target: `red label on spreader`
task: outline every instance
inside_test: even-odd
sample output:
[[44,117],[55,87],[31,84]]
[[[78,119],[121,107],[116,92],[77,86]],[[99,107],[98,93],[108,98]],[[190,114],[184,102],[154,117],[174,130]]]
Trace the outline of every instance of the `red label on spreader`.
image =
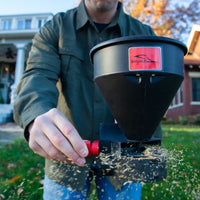
[[129,68],[131,71],[138,70],[160,70],[162,69],[161,64],[161,48],[159,47],[132,47],[134,48],[129,48]]

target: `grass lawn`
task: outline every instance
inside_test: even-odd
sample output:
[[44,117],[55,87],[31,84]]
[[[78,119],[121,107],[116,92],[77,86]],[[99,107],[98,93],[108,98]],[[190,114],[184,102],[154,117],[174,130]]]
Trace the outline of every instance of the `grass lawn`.
[[173,199],[178,200],[200,200],[200,127],[192,127],[173,125],[163,126],[163,145],[168,151],[168,175],[166,180],[155,183],[144,184],[143,189],[142,195],[142,199],[156,200],[160,199],[165,200],[169,200]]
[[[163,125],[163,148],[168,149],[168,176],[166,180],[154,183],[143,184],[142,200],[148,199],[151,200],[155,199],[170,200],[174,199],[177,200],[200,200],[200,127],[193,127],[173,125]],[[44,161],[41,157],[36,155],[29,149],[27,144],[24,140],[20,140],[11,145],[8,145],[0,149],[0,200],[36,200],[42,199],[42,182],[44,174]],[[96,190],[93,189],[90,194],[90,199],[96,199]]]

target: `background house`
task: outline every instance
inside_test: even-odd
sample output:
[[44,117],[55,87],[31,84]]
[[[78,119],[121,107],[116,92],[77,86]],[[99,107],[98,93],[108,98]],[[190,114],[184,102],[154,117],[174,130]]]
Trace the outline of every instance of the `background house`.
[[189,37],[187,46],[188,48],[188,54],[185,56],[184,61],[184,80],[181,87],[180,88],[172,102],[167,112],[166,117],[169,119],[174,120],[178,120],[180,116],[181,117],[184,117],[189,115],[193,115],[200,114],[200,25],[194,25],[192,29]]
[[[39,30],[44,23],[53,17],[53,14],[49,13],[41,13],[39,14],[8,15],[0,16],[0,123],[7,121],[12,117],[12,109],[13,103],[16,98],[16,87],[24,70],[26,61],[29,53],[33,37]],[[184,65],[185,78],[182,85],[177,93],[170,106],[166,114],[166,117],[173,120],[178,120],[179,116],[183,116],[194,115],[200,113],[200,25],[194,25],[191,31],[188,42],[188,55],[185,56],[184,61],[185,67]]]
[[42,25],[53,16],[51,13],[43,13],[41,14],[34,14],[12,15],[8,15],[0,16],[0,114],[0,123],[7,121],[8,117],[12,117],[12,105],[16,97],[16,87],[19,82],[25,67],[25,63],[28,56],[28,52],[29,52],[32,40],[36,32],[38,32]]

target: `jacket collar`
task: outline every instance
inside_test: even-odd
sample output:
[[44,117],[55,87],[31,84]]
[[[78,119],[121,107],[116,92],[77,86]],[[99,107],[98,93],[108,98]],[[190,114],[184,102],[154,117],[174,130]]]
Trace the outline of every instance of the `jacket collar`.
[[77,8],[76,24],[76,28],[77,30],[83,27],[90,19],[88,15],[85,7],[84,0],[82,0],[78,7]]

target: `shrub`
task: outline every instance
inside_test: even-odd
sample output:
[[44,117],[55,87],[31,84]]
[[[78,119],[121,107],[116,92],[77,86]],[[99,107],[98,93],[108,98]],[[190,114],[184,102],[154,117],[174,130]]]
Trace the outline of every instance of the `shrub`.
[[198,115],[191,115],[183,117],[184,116],[179,116],[179,121],[181,125],[200,125],[200,114],[196,114]]
[[195,125],[200,125],[200,114],[197,114],[195,117],[194,121]]

